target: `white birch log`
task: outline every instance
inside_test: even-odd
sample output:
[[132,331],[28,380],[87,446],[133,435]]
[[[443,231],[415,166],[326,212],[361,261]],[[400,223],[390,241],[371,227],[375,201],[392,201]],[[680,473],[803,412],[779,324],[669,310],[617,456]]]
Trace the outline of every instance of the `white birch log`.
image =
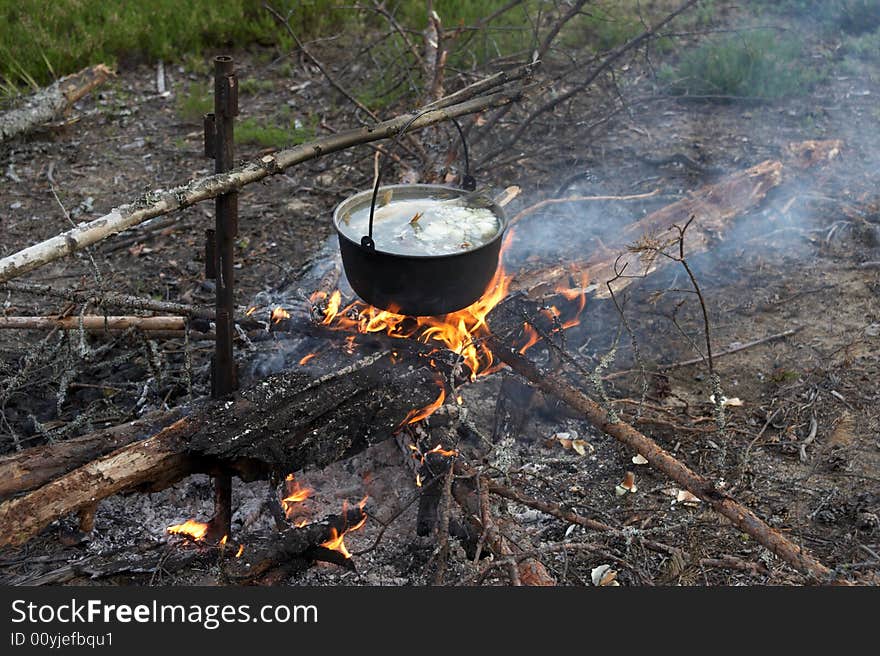
[[[269,155],[238,167],[228,172],[209,176],[170,190],[157,190],[149,192],[132,203],[115,208],[105,215],[87,223],[81,223],[72,229],[0,259],[0,282],[5,282],[148,220],[242,188],[247,185],[279,173],[292,166],[321,156],[357,145],[392,137],[402,130],[419,112],[412,112],[372,126],[342,132]],[[475,98],[453,105],[430,110],[415,119],[407,130],[415,130],[456,117],[511,103],[520,98],[521,90],[515,89]]]
[[25,98],[21,106],[0,114],[0,143],[28,131],[51,120],[66,110],[92,90],[114,74],[105,64],[99,64],[65,77]]

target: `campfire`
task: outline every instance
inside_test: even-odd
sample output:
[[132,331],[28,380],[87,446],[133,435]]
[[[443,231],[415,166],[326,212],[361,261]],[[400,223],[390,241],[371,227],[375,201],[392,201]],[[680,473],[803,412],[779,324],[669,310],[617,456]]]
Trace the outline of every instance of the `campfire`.
[[[854,383],[844,386],[825,361],[840,356],[849,368],[871,350],[809,335],[810,364],[791,368],[774,348],[808,327],[788,305],[822,291],[757,277],[737,287],[737,259],[747,259],[769,235],[792,233],[818,251],[831,249],[834,235],[874,229],[874,198],[848,178],[840,204],[825,185],[847,145],[841,139],[759,142],[752,134],[720,153],[680,132],[686,110],[655,94],[663,76],[631,56],[654,39],[693,32],[669,27],[697,3],[685,0],[606,53],[558,62],[554,40],[586,15],[583,2],[549,8],[530,35],[529,61],[504,60],[485,78],[445,70],[450,44],[468,42],[466,26],[450,29],[432,12],[422,50],[414,33],[390,19],[392,43],[400,37],[408,67],[398,86],[424,80],[418,106],[370,108],[349,88],[351,71],[321,65],[308,42],[293,38],[312,68],[298,66],[289,111],[322,118],[309,127],[292,118],[289,148],[249,145],[241,165],[234,135],[242,90],[231,56],[215,58],[213,114],[164,140],[212,159],[210,175],[186,173],[183,186],[155,190],[98,214],[89,199],[70,209],[55,185],[72,153],[43,164],[26,142],[9,151],[4,174],[14,182],[27,161],[29,185],[47,185],[71,229],[4,253],[0,265],[5,304],[0,329],[44,332],[27,343],[0,388],[0,431],[10,439],[10,453],[0,456],[0,547],[18,549],[33,540],[95,556],[69,563],[70,580],[209,569],[223,582],[248,584],[393,579],[408,583],[546,585],[575,581],[600,586],[707,580],[706,569],[734,570],[762,582],[838,582],[862,566],[838,567],[829,536],[812,542],[800,522],[849,517],[845,549],[876,557],[876,545],[857,543],[877,526],[874,497],[841,491],[837,470],[852,474],[854,434],[868,433]],[[54,117],[111,75],[95,66],[66,82],[73,99],[52,101]],[[140,296],[111,289],[123,270],[110,255],[119,252],[139,275],[157,274]],[[755,453],[779,487],[792,479],[812,497],[760,496]],[[570,102],[581,90],[614,87],[602,117]],[[208,230],[163,217],[207,201],[214,203]],[[632,89],[647,90],[669,121],[640,124]],[[121,153],[138,154],[155,174],[155,142],[139,137],[129,143],[113,138]],[[805,227],[797,213],[820,205],[846,217],[829,226]],[[7,205],[23,217],[44,215],[29,187]],[[762,365],[725,370],[726,357],[766,347]],[[325,81],[335,97],[322,108],[305,102]],[[355,127],[337,126],[339,98],[352,106]],[[685,148],[688,155],[644,156],[641,146]],[[856,274],[870,259],[847,271],[846,286],[874,289]],[[173,242],[173,257],[143,244],[147,237]],[[13,280],[52,262],[59,268],[29,282]],[[27,308],[21,298],[52,299],[51,307]],[[778,310],[768,321],[755,310],[759,302]],[[169,97],[163,92],[137,96],[146,105]],[[834,398],[834,414],[818,404],[820,394]],[[615,129],[613,147],[600,129]],[[100,243],[123,231],[118,245]],[[876,338],[876,321],[862,331]],[[320,135],[303,144],[306,129]]]

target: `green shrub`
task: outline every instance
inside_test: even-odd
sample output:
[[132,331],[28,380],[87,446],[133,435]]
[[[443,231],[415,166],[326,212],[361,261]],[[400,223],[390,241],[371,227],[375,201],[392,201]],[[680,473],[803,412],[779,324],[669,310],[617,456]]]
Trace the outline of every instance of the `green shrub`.
[[190,85],[186,92],[178,94],[176,98],[177,109],[183,118],[190,121],[200,121],[203,115],[212,111],[214,106],[213,95],[213,87],[206,82],[202,83],[194,83]]
[[842,47],[844,54],[854,56],[861,59],[875,62],[880,61],[880,28],[872,32],[850,37],[843,42]]
[[710,39],[686,52],[675,67],[665,66],[660,76],[674,94],[687,96],[743,97],[767,99],[803,94],[821,75],[805,58],[802,43],[773,30],[754,30]]

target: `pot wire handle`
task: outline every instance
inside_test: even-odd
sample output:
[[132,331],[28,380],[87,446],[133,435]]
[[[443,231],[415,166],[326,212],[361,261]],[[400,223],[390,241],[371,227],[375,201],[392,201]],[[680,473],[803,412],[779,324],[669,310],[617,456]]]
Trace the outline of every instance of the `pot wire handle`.
[[[371,251],[375,251],[375,243],[373,239],[373,229],[375,208],[382,175],[388,164],[388,157],[377,171],[372,193],[368,229],[368,235],[364,235],[361,240],[361,247]],[[464,168],[464,173],[462,177],[462,188],[468,191],[474,191],[476,187],[476,179],[470,175],[468,146],[464,132],[456,117],[449,118],[455,126],[460,136],[463,148]],[[414,122],[424,115],[435,109],[429,108],[416,113],[400,130],[391,144],[389,150],[396,146]]]

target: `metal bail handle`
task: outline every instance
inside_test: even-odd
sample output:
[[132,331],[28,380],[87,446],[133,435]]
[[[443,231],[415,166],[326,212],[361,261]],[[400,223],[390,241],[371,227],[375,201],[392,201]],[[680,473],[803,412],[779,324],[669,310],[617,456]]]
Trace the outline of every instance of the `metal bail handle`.
[[[387,158],[377,172],[376,179],[374,183],[371,201],[368,230],[368,234],[363,236],[360,243],[362,248],[371,251],[375,251],[375,243],[373,239],[373,228],[375,208],[382,175],[388,163]],[[474,191],[476,187],[476,179],[470,175],[469,166],[469,153],[466,138],[460,124],[455,118],[450,118],[455,126],[461,139],[463,149],[464,169],[461,186],[466,191]],[[417,119],[433,110],[427,109],[418,113],[409,120],[397,135],[392,143],[391,148],[397,145],[409,128]]]

